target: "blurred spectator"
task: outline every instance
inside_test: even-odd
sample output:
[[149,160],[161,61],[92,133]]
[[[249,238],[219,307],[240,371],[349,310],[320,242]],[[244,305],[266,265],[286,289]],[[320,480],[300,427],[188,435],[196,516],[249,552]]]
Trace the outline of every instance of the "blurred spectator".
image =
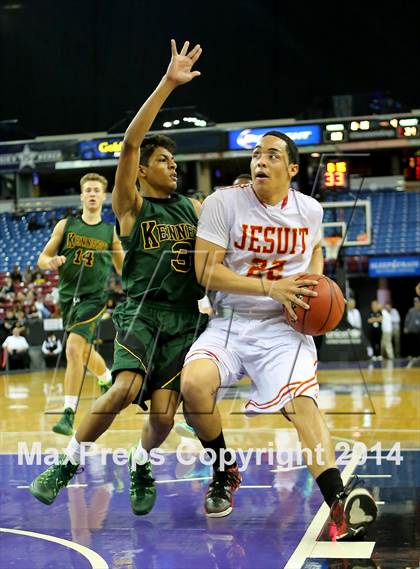
[[16,264],[15,264],[10,274],[11,279],[13,283],[20,283],[22,280],[22,275],[20,271],[19,266]]
[[14,289],[12,280],[10,276],[6,276],[3,283],[2,287],[0,289],[0,298],[4,298],[8,295],[14,292]]
[[35,302],[35,306],[38,311],[39,316],[41,319],[48,318],[51,316],[51,312],[45,304],[41,294],[38,294]]
[[9,308],[5,310],[5,316],[3,325],[7,333],[7,334],[11,333],[16,323],[16,317],[15,312],[13,309]]
[[389,311],[391,315],[392,325],[392,336],[394,355],[397,359],[400,357],[400,326],[401,318],[399,313],[397,309],[393,307],[391,303],[385,304],[385,308]]
[[12,335],[8,336],[1,346],[7,351],[8,359],[8,367],[10,370],[19,369],[24,369],[29,368],[29,346],[27,340],[22,336],[21,336],[18,328],[14,328]]
[[15,327],[18,328],[21,335],[25,335],[26,329],[27,320],[26,319],[25,313],[22,309],[18,309],[15,313],[16,317],[16,320]]
[[50,298],[53,303],[58,305],[59,303],[59,292],[58,287],[53,287],[49,295]]
[[[24,308],[27,313],[29,308],[29,307],[33,305],[35,301],[35,297],[34,292],[32,289],[33,288],[28,288],[26,292],[24,304]],[[31,285],[28,286],[31,287]]]
[[416,297],[414,299],[413,305],[407,313],[404,323],[404,333],[407,337],[407,346],[408,356],[414,358],[418,357],[420,354],[420,298]]
[[49,309],[53,318],[59,317],[60,311],[58,292],[58,288],[54,287],[51,291],[51,292],[46,295],[45,299],[45,303],[48,304],[47,308]]
[[13,300],[13,304],[15,311],[22,310],[24,310],[24,307],[26,299],[25,294],[22,291],[16,292]]
[[40,318],[39,313],[36,307],[34,302],[32,302],[32,303],[26,306],[26,316],[27,320],[31,320],[32,321]]
[[29,263],[27,265],[23,273],[23,281],[25,285],[29,285],[32,281],[32,269]]
[[382,316],[381,331],[381,354],[387,359],[393,359],[394,355],[392,343],[392,319],[390,310],[385,307],[383,307],[381,311]]
[[356,307],[356,303],[354,299],[350,298],[347,304],[347,321],[351,327],[361,330],[362,326],[362,320],[360,312]]
[[372,359],[375,360],[382,359],[381,352],[381,335],[382,313],[382,307],[380,303],[376,300],[371,302],[371,311],[369,314],[367,322],[368,322],[368,336],[371,347],[373,351]]
[[42,345],[41,349],[44,356],[44,360],[47,368],[51,368],[55,367],[57,362],[58,358],[62,351],[62,344],[60,340],[55,336],[54,332],[50,331],[47,336]]
[[46,282],[42,271],[37,268],[36,269],[33,274],[33,280],[32,282],[37,285],[43,284]]
[[416,286],[415,289],[416,293],[420,298],[420,281]]
[[233,185],[247,185],[251,183],[252,182],[252,178],[250,174],[246,173],[244,173],[238,175],[233,182]]

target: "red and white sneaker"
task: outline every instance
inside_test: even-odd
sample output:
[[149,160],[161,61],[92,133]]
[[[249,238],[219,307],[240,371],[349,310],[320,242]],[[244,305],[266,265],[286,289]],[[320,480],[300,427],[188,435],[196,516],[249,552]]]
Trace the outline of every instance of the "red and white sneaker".
[[209,517],[223,517],[228,515],[232,512],[233,506],[233,494],[238,488],[242,480],[241,475],[237,466],[232,466],[224,471],[216,470],[213,475],[213,480],[210,484],[205,497],[205,504],[204,504],[206,515]]
[[353,541],[363,537],[365,535],[367,527],[375,521],[377,516],[377,507],[374,498],[365,488],[354,487],[361,482],[355,477],[337,497],[330,510],[330,516],[333,523],[329,526],[329,534],[332,541]]

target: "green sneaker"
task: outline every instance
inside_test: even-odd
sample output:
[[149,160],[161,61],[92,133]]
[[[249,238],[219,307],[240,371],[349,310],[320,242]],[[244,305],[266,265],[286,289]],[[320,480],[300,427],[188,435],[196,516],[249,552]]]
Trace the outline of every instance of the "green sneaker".
[[112,380],[108,381],[98,379],[98,385],[100,389],[101,393],[102,396],[104,394],[111,388],[112,384]]
[[29,488],[29,489],[33,496],[46,505],[51,505],[57,496],[61,488],[65,487],[74,475],[79,467],[79,464],[73,465],[65,454],[59,456],[58,463],[51,466],[33,480]]
[[66,408],[62,416],[56,425],[53,426],[52,430],[56,433],[69,436],[73,435],[74,430],[73,429],[73,425],[75,412],[70,408]]
[[[156,490],[154,478],[152,476],[152,467],[150,461],[148,461],[143,465],[139,465],[131,458],[134,451],[134,449],[132,449],[129,454],[129,461],[128,463],[130,479],[130,501],[133,513],[136,515],[146,515],[152,510],[156,500]],[[134,464],[135,470],[131,469]]]

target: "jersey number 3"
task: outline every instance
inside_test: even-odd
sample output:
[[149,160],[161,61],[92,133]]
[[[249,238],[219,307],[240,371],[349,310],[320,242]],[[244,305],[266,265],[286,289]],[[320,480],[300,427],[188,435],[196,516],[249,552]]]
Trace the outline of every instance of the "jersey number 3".
[[187,273],[191,270],[192,266],[192,256],[191,245],[187,242],[176,242],[172,247],[172,252],[175,256],[175,258],[171,260],[171,265],[174,270],[178,272]]
[[265,276],[269,280],[278,280],[282,278],[282,271],[287,261],[285,260],[274,260],[271,265],[267,267],[268,261],[265,259],[258,258],[254,258],[252,261],[247,273],[246,276],[260,277]]

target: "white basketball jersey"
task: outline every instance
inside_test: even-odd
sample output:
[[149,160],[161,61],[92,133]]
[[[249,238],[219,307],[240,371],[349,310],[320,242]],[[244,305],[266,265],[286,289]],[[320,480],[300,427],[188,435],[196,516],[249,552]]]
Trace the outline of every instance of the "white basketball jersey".
[[[322,207],[316,200],[290,188],[287,197],[280,203],[273,206],[262,203],[258,198],[251,185],[217,190],[204,201],[198,225],[197,236],[227,249],[223,264],[236,273],[253,278],[264,277],[273,281],[301,272],[306,272],[311,260],[313,248],[321,239]],[[221,292],[217,292],[215,299],[215,307],[226,307],[241,312],[256,312],[269,315],[278,314],[283,308],[281,304],[269,297],[241,295]]]

